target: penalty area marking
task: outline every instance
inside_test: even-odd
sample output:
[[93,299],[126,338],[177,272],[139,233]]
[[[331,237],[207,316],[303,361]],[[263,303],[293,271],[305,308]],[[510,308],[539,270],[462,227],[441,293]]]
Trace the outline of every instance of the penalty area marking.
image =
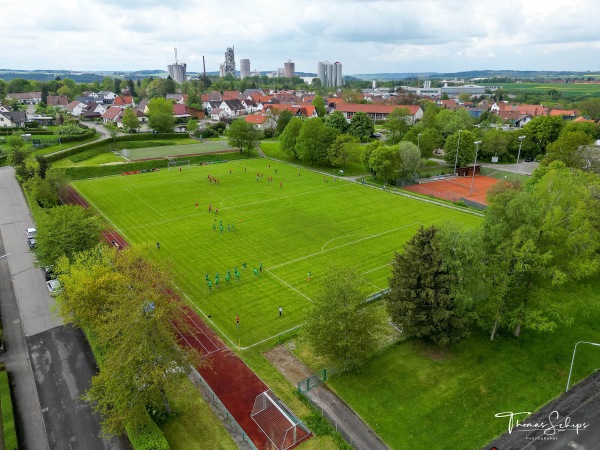
[[314,304],[314,301],[296,288],[292,286],[288,283],[279,277],[274,274],[268,269],[264,270],[283,284],[296,292],[307,299],[309,301]]
[[413,222],[406,225],[382,232],[380,233],[368,235],[367,237],[336,246],[334,247],[297,258],[271,267],[270,269],[275,269],[318,255],[361,242],[370,239],[374,238],[400,230],[420,223],[418,222]]

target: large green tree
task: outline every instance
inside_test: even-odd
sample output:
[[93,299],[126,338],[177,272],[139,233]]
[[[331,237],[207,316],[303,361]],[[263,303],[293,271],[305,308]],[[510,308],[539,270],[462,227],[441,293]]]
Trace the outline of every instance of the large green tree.
[[397,148],[383,145],[379,145],[371,150],[369,158],[367,170],[374,174],[376,178],[380,178],[386,183],[390,183],[394,181],[398,178],[398,173],[400,164],[399,159],[399,152]]
[[357,158],[359,150],[358,147],[358,139],[352,136],[345,134],[340,134],[330,146],[328,150],[328,160],[331,165],[338,168],[340,166],[345,169],[348,162],[355,161]]
[[319,117],[324,118],[326,114],[326,107],[324,99],[320,95],[316,95],[312,103]]
[[335,129],[326,126],[320,118],[311,118],[304,121],[296,142],[296,148],[301,159],[308,161],[312,164],[319,164],[327,162],[327,152],[329,147],[335,140],[338,133]]
[[421,164],[421,154],[417,146],[411,142],[400,142],[399,147],[399,178],[406,179],[412,179]]
[[408,121],[409,113],[408,109],[404,108],[395,108],[388,116],[387,120],[383,125],[383,129],[387,131],[386,137],[389,144],[394,145],[401,141],[402,135],[408,131],[409,127]]
[[373,134],[374,130],[374,126],[373,122],[366,113],[362,112],[355,113],[350,122],[348,133],[362,140],[366,140]]
[[158,97],[150,100],[148,104],[148,114],[147,112],[149,126],[155,131],[159,133],[169,133],[173,132],[174,127],[173,106],[173,102],[164,98]]
[[276,121],[276,131],[277,135],[281,135],[291,120],[293,116],[291,112],[287,110],[282,110],[279,114]]
[[596,175],[567,168],[562,162],[553,162],[549,166],[538,168],[523,189],[503,184],[490,192],[483,228],[486,262],[490,275],[492,290],[500,293],[485,302],[482,313],[483,321],[492,331],[492,338],[500,327],[512,328],[514,335],[519,336],[523,327],[537,331],[552,331],[562,319],[568,316],[566,305],[553,302],[550,293],[553,288],[598,273],[600,265],[600,198],[597,193],[600,185]]
[[227,130],[228,144],[239,149],[241,154],[245,148],[248,154],[258,145],[260,135],[258,130],[255,129],[253,125],[240,118],[231,123],[231,124]]
[[584,157],[584,153],[581,149],[595,141],[594,137],[582,131],[569,131],[561,133],[557,140],[549,144],[547,148],[547,153],[544,162],[561,161],[568,167],[584,169],[587,162]]
[[128,129],[131,130],[135,130],[139,127],[140,123],[139,119],[136,114],[132,108],[126,108],[123,114],[122,121],[123,125]]
[[327,126],[337,129],[341,133],[346,133],[349,128],[349,124],[343,113],[340,111],[335,111],[325,117],[324,121]]
[[452,166],[456,163],[459,168],[473,163],[475,158],[476,146],[474,143],[477,139],[475,134],[470,131],[467,130],[458,132],[447,137],[444,146],[444,158],[447,163]]
[[54,265],[61,255],[71,259],[78,252],[94,247],[98,241],[102,225],[99,219],[91,211],[75,205],[63,205],[48,209],[47,213],[39,217],[37,223],[38,227],[36,256],[39,263],[43,266]]
[[422,227],[405,245],[402,253],[397,253],[392,263],[392,277],[390,281],[390,290],[386,297],[386,307],[393,321],[402,327],[411,335],[442,346],[455,342],[467,334],[469,322],[467,314],[468,303],[456,295],[459,278],[456,271],[452,269],[452,257],[448,255],[448,250],[444,251],[441,240],[438,236],[439,230],[433,226],[426,228]]
[[295,160],[300,158],[299,152],[297,148],[297,140],[303,125],[302,119],[298,117],[293,117],[289,122],[280,137],[280,146],[283,151],[294,156]]
[[557,139],[564,125],[563,119],[559,116],[537,116],[525,125],[522,130],[524,135],[538,146],[540,153],[545,153],[548,145]]
[[339,266],[331,266],[322,278],[322,286],[314,300],[314,305],[307,317],[304,328],[305,336],[315,352],[322,356],[337,369],[343,371],[356,369],[363,365],[376,349],[383,330],[374,308],[367,306],[364,301],[367,293],[362,290],[365,284],[360,273],[356,269]]

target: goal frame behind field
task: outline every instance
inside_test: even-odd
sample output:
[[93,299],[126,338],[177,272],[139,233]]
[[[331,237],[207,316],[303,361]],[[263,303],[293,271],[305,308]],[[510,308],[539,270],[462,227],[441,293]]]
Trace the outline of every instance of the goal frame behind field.
[[190,160],[182,160],[184,161],[176,160],[172,159],[174,158],[169,158],[168,166],[168,170],[171,170],[172,168],[181,167],[191,168],[191,165]]
[[311,432],[302,421],[295,416],[291,411],[271,390],[267,390],[258,395],[255,400],[251,415],[251,417],[258,426],[265,434],[277,450],[285,450],[295,445],[304,439],[310,436]]

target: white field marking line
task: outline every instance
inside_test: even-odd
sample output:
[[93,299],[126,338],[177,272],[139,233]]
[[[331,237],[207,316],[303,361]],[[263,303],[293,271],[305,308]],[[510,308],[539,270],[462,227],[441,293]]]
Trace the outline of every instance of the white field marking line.
[[342,239],[347,237],[356,236],[371,236],[370,234],[364,233],[359,233],[355,234],[351,234],[334,238],[326,242],[322,247],[321,252],[323,252],[325,248],[329,243],[339,239]]
[[246,350],[261,344],[277,337],[284,334],[294,330],[303,326],[302,324],[296,326],[284,331],[274,335],[255,343],[245,347],[244,347],[239,348],[242,350]]
[[370,273],[381,269],[385,267],[387,267],[391,265],[391,263],[387,263],[387,264],[381,266],[373,269],[366,272],[363,272],[362,275],[365,275]]
[[303,293],[289,284],[279,277],[272,273],[269,269],[265,269],[265,271],[282,283],[291,289],[295,291],[304,297],[312,303],[314,304],[314,301]]
[[180,337],[188,346],[191,349],[197,353],[201,356],[209,354],[203,344],[196,339],[197,342],[199,343],[203,350],[197,348],[192,345],[188,340],[177,328],[172,322],[171,324],[172,326]]
[[[188,311],[184,311],[185,314],[192,322],[197,328],[196,329],[205,336],[208,341],[212,344],[215,349],[220,350],[221,348],[213,342],[207,334],[200,328],[198,324],[194,319],[194,317],[192,317],[186,312]],[[197,339],[195,335],[193,336]]]
[[143,203],[147,206],[149,207],[160,215],[164,217],[166,217],[163,213],[155,208],[143,199],[138,195],[131,191],[130,189],[126,188],[124,189],[131,194],[136,197]]
[[126,238],[126,234],[120,229],[107,217],[105,213],[101,210],[88,198],[82,193],[76,189],[79,195],[80,195],[87,201],[89,205],[94,207],[94,209],[102,215],[112,226],[126,241],[130,240]]
[[274,269],[293,263],[315,256],[324,253],[361,242],[370,239],[374,238],[400,230],[414,225],[420,222],[413,222],[403,226],[376,234],[368,235],[367,237],[336,246],[326,250],[324,250],[307,255],[270,267],[270,269]]
[[[373,283],[369,281],[366,282],[368,283],[376,288],[380,290],[382,290],[378,288],[380,287],[378,286]],[[378,290],[377,292],[379,292]]]
[[230,339],[228,335],[221,330],[208,316],[207,314],[196,305],[194,304],[186,293],[173,282],[171,282],[183,295],[193,307],[199,311],[206,319],[209,322],[213,325],[215,329],[219,331],[231,345],[235,348],[237,348],[237,345]]

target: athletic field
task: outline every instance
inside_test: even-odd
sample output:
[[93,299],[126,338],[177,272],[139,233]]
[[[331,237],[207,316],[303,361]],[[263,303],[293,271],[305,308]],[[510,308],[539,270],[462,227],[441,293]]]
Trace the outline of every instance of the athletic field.
[[[223,140],[207,140],[207,141],[190,144],[173,145],[127,149],[120,150],[121,155],[130,160],[137,160],[154,158],[177,157],[185,155],[190,155],[206,153],[213,153],[222,152],[228,150],[234,150]],[[127,145],[125,142],[123,145]]]
[[[302,322],[320,285],[321,276],[332,262],[357,267],[365,277],[365,296],[387,288],[391,261],[394,255],[421,225],[442,224],[455,221],[469,225],[481,220],[473,215],[415,200],[320,174],[264,159],[256,159],[201,166],[194,166],[141,174],[77,181],[73,185],[89,202],[99,210],[130,243],[161,242],[156,256],[173,260],[176,288],[225,339],[229,344],[246,348],[297,328]],[[207,273],[212,283],[212,292],[208,288],[205,279]],[[239,282],[233,274],[236,266],[241,274]],[[216,287],[215,278],[218,271],[221,283]],[[228,269],[231,273],[230,284],[225,279]],[[283,307],[283,316],[279,318],[278,307]],[[209,181],[209,175],[217,179],[218,183]]]

